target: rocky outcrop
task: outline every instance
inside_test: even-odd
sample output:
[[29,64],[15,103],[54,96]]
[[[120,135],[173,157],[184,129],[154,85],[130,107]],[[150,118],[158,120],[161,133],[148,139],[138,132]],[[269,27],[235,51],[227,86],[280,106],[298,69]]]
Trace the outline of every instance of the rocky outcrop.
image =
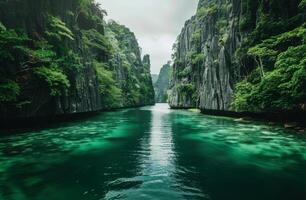
[[153,85],[157,82],[158,78],[159,75],[157,74],[151,74],[152,81]]
[[168,64],[163,65],[163,66],[161,69],[156,82],[154,85],[155,95],[155,102],[158,103],[166,103],[168,98],[168,94],[167,94],[169,86],[170,72],[170,62],[166,63]]
[[[109,59],[116,59],[119,53],[114,50],[111,43],[105,36],[105,23],[103,19],[104,11],[96,4],[90,1],[80,0],[39,0],[41,1],[31,0],[18,1],[13,0],[9,1],[0,1],[0,31],[6,31],[11,34],[19,33],[17,41],[24,35],[27,39],[22,43],[23,47],[18,49],[23,55],[13,54],[12,62],[1,57],[0,84],[13,83],[14,88],[5,86],[0,88],[9,93],[15,89],[15,93],[12,98],[8,98],[9,95],[1,97],[0,108],[0,119],[16,118],[43,117],[96,111],[118,107],[146,105],[154,103],[154,94],[150,74],[150,66],[147,55],[142,63],[138,44],[135,36],[130,40],[120,39],[116,40],[118,46],[130,46],[134,51],[133,60],[127,69],[121,61],[113,62]],[[129,79],[134,84],[128,87],[139,87],[136,92],[126,89],[124,83]],[[110,99],[108,95],[114,91],[119,98],[113,98],[116,104],[109,103]],[[12,50],[13,46],[2,46],[4,51]],[[103,80],[103,72],[107,72],[110,79]],[[47,70],[37,72],[42,67]],[[112,62],[112,69],[107,65]],[[44,80],[37,80],[43,76]],[[64,88],[58,88],[62,84]],[[28,60],[24,61],[25,55]],[[140,86],[147,86],[146,89]]]
[[[16,29],[20,29],[27,33],[31,39],[43,38],[48,25],[48,15],[60,16],[61,18],[74,33],[74,41],[63,40],[63,46],[73,49],[76,53],[82,57],[84,69],[76,75],[70,78],[71,85],[68,96],[62,97],[56,97],[50,96],[48,90],[40,85],[35,85],[29,82],[22,84],[23,89],[22,98],[29,103],[21,108],[15,109],[14,106],[6,105],[2,110],[1,114],[3,118],[10,117],[27,117],[55,115],[70,113],[88,112],[102,109],[101,98],[98,87],[98,82],[93,67],[88,63],[89,53],[85,48],[85,46],[81,39],[80,31],[78,30],[82,24],[82,16],[76,19],[75,15],[67,15],[68,11],[76,13],[78,9],[77,4],[72,0],[65,1],[53,0],[36,1],[32,0],[24,1],[12,1],[0,2],[0,20],[7,28]],[[17,67],[9,74],[4,74],[10,76],[17,73],[23,69]],[[103,26],[100,26],[101,32],[103,32]],[[31,76],[26,73],[21,76]],[[94,25],[92,28],[99,28]],[[8,68],[12,66],[3,66]]]
[[150,73],[151,62],[150,61],[150,56],[145,54],[142,59],[141,56],[140,49],[136,38],[133,32],[132,32],[125,26],[121,25],[114,21],[110,21],[106,26],[106,34],[109,39],[113,45],[114,53],[111,57],[109,65],[114,72],[116,79],[122,92],[122,96],[120,105],[123,107],[129,107],[137,105],[150,105],[154,104],[154,90]]
[[[288,100],[275,100],[273,106],[270,106],[269,101],[265,103],[266,94],[262,96],[258,95],[261,91],[261,83],[268,82],[272,80],[264,80],[264,71],[272,73],[275,68],[276,59],[275,55],[282,53],[291,47],[295,47],[304,43],[300,36],[293,36],[292,32],[297,26],[301,28],[305,22],[305,1],[300,0],[288,1],[284,1],[214,0],[200,0],[198,6],[196,15],[186,22],[184,27],[181,32],[175,45],[173,72],[171,77],[169,102],[171,107],[176,108],[182,108],[197,107],[202,110],[215,111],[237,111],[264,112],[266,109],[282,111],[287,105],[279,106],[277,102],[284,102]],[[258,89],[257,96],[255,99],[249,98],[250,91],[256,88]],[[275,99],[281,99],[282,92],[275,92]],[[245,84],[240,84],[240,92],[236,94],[237,88],[235,87],[245,80]],[[281,34],[284,34],[288,41],[283,41],[277,37],[282,38]],[[251,110],[247,108],[251,101],[254,105]],[[288,85],[293,82],[284,78]],[[292,74],[285,74],[284,77],[292,77]],[[294,105],[289,109],[298,109]],[[238,106],[233,106],[235,99]],[[282,93],[291,93],[287,91]]]
[[236,0],[227,0],[213,1],[203,0],[199,2],[197,14],[187,21],[179,37],[176,45],[175,60],[173,67],[173,71],[170,84],[171,90],[169,101],[171,107],[198,107],[202,109],[221,110],[229,110],[233,91],[233,86],[239,75],[239,70],[234,69],[234,54],[242,39],[239,29],[240,1]]

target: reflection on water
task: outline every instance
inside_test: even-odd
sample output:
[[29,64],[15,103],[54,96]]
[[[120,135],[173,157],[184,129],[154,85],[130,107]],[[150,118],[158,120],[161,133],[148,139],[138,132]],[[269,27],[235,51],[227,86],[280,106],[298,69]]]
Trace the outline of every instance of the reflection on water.
[[140,199],[172,199],[259,200],[288,200],[306,200],[306,139],[304,135],[299,135],[294,132],[287,131],[279,127],[273,127],[260,123],[241,123],[229,118],[212,117],[186,111],[180,111],[170,110],[166,104],[157,104],[156,106],[105,113],[87,120],[61,124],[48,129],[32,131],[22,134],[9,135],[0,137],[0,200],[61,200],[72,199],[76,200],[127,199],[135,200]]
[[133,200],[138,199],[156,199],[157,197],[167,199],[175,199],[182,197],[178,190],[172,187],[176,181],[172,177],[175,172],[174,160],[175,152],[173,151],[172,132],[170,117],[170,109],[166,104],[162,104],[157,107],[148,107],[140,109],[143,111],[149,111],[151,114],[151,121],[149,122],[150,128],[140,140],[141,147],[134,154],[139,157],[139,161],[140,169],[135,177],[129,178],[121,178],[119,182],[133,182],[142,183],[135,187],[114,191],[109,191],[105,199],[113,199],[122,197]]
[[[153,108],[150,134],[150,138],[149,149],[150,155],[149,160],[156,165],[156,164],[160,166],[160,167],[169,168],[171,169],[173,166],[173,161],[174,157],[172,137],[171,121],[169,120],[169,116],[170,110],[168,110],[168,106],[166,105],[161,109],[157,109]],[[167,172],[165,171],[165,173],[169,173]]]

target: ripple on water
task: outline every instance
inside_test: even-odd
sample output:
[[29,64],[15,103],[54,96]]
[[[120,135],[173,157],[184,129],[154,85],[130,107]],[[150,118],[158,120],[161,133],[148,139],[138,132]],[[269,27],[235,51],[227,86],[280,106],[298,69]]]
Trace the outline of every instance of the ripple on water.
[[[304,136],[298,136],[279,127],[268,126],[262,123],[241,123],[229,118],[210,117],[186,111],[169,110],[166,105],[158,105],[137,109],[129,109],[113,113],[105,113],[87,120],[64,124],[47,129],[31,131],[25,134],[11,135],[0,137],[0,200],[8,199],[27,200],[33,199],[56,200],[72,199],[76,200],[121,199],[141,200],[146,199],[212,199],[217,200],[247,199],[261,195],[257,199],[286,199],[281,186],[290,189],[286,191],[304,198],[303,187],[306,183],[306,140]],[[262,182],[268,182],[267,189],[261,187]],[[276,194],[281,194],[276,198],[265,198]],[[246,188],[247,184],[252,185],[252,189]],[[258,190],[257,194],[251,193]],[[245,194],[244,198],[238,198]]]
[[[195,133],[185,134],[184,138],[203,142],[203,145],[214,145],[223,146],[226,157],[234,162],[238,162],[241,164],[253,164],[259,167],[274,170],[280,170],[285,168],[300,161],[301,158],[305,160],[306,152],[306,144],[305,139],[301,140],[297,138],[297,136],[289,133],[285,130],[278,127],[274,127],[263,125],[255,125],[250,123],[242,124],[235,122],[231,119],[227,119],[226,127],[224,124],[218,125],[213,125],[213,119],[207,118],[204,119],[200,117],[195,116],[192,120],[183,118],[177,121],[177,123],[191,126]],[[193,122],[199,126],[192,127]],[[216,153],[218,152],[214,152],[212,154]]]

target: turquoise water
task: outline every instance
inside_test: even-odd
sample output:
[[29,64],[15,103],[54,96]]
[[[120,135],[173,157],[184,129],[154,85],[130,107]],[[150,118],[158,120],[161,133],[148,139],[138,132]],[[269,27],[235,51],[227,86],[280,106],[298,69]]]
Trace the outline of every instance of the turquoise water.
[[247,200],[306,200],[306,136],[288,131],[276,126],[272,127],[261,123],[241,123],[229,118],[212,117],[186,111],[169,110],[166,104],[157,104],[156,106],[105,113],[85,120],[59,124],[53,127],[18,134],[4,135],[0,137],[0,200],[98,200],[123,199],[138,200],[163,199],[167,200],[180,199]]

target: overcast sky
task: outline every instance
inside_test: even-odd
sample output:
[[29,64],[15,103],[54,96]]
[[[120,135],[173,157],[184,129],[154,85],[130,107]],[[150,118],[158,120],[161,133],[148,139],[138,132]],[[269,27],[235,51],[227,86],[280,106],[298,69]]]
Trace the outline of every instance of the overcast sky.
[[101,4],[103,9],[105,9],[108,13],[107,19],[113,19],[131,29],[136,35],[143,54],[150,54],[151,58],[151,73],[158,74],[161,67],[171,59],[172,47],[183,26],[185,21],[191,17],[195,13],[198,0],[98,0]]

